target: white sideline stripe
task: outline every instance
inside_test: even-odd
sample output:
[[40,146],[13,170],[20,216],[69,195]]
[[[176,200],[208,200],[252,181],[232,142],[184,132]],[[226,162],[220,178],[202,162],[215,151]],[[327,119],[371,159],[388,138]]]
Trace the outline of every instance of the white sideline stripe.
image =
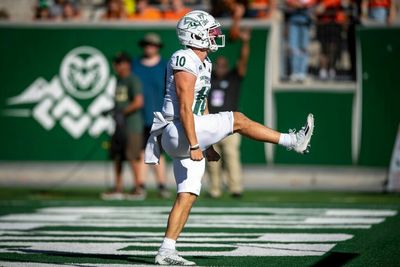
[[397,211],[393,210],[353,210],[349,209],[351,210],[327,210],[325,214],[325,215],[330,216],[339,216],[360,217],[364,216],[369,217],[375,217],[384,216],[386,217],[393,216],[397,215]]
[[[0,231],[0,234],[21,235],[25,236],[34,235],[71,235],[75,236],[79,235],[84,236],[133,236],[131,237],[139,236],[164,237],[165,232],[130,232],[112,231],[106,232],[108,231],[59,231],[31,231],[27,232],[23,231]],[[184,237],[186,236],[191,237],[197,237],[197,236],[201,237],[206,235],[210,237],[215,236],[226,236],[230,237],[241,236],[260,236],[266,233],[239,233],[235,232],[231,233],[224,232],[226,233],[219,232],[215,233],[213,232],[207,233],[203,232],[193,233],[186,233],[184,232],[179,236]]]
[[41,263],[22,262],[12,262],[0,261],[0,266],[5,267],[50,267],[52,266],[57,267],[62,266],[64,267],[70,265],[64,264],[59,264]]
[[13,261],[13,262],[0,261],[0,266],[5,267],[54,267],[77,266],[100,267],[124,267],[128,266],[143,267],[154,266],[158,266],[160,265],[156,265],[148,264],[144,265],[130,264],[132,263],[126,264],[107,264],[87,263],[89,264],[83,263],[72,263],[64,264],[44,263],[20,262],[17,262]]
[[[339,234],[303,233],[214,233],[200,232],[198,233],[182,233],[178,241],[192,241],[205,236],[211,240],[211,237],[226,237],[224,238],[214,238],[215,241],[226,241],[227,239],[235,239],[242,240],[247,238],[235,238],[241,236],[253,236],[257,238],[248,238],[249,240],[254,241],[260,240],[264,241],[287,242],[313,242],[322,241],[326,242],[331,241],[344,241],[352,238],[352,235],[344,234]],[[78,231],[45,231],[23,232],[11,232],[0,232],[0,234],[13,235],[8,238],[15,238],[15,235],[27,237],[48,236],[54,235],[73,236],[125,236],[128,238],[136,237],[146,241],[150,237],[159,239],[164,237],[165,233],[163,232],[154,233],[150,232],[120,232]]]
[[[284,214],[299,214],[303,215],[331,213],[334,214],[342,214],[351,217],[358,213],[363,214],[363,216],[393,216],[397,214],[396,210],[365,209],[325,209],[303,208],[267,208],[245,207],[194,207],[191,212],[194,214],[197,213],[261,213]],[[37,211],[41,213],[57,213],[80,214],[87,215],[91,213],[106,214],[117,213],[126,214],[124,213],[133,214],[138,212],[143,213],[152,213],[163,212],[168,214],[170,210],[170,207],[64,207],[56,208],[53,207],[49,208],[42,208]]]
[[[125,224],[117,223],[86,223],[77,221],[79,222],[67,223],[22,223],[0,222],[0,230],[30,230],[38,228],[47,227],[59,227],[63,226],[86,227],[99,227],[118,228],[122,227],[153,228],[165,228],[167,223],[159,223],[150,225],[145,223],[129,223]],[[292,224],[288,225],[270,224],[261,225],[249,224],[237,224],[235,225],[230,225],[229,228],[234,229],[369,229],[372,225],[364,224],[302,224]],[[186,229],[191,228],[211,228],[226,229],[228,225],[224,224],[198,224],[188,223],[185,227]]]
[[[334,247],[336,244],[304,244],[300,243],[292,244],[287,244],[268,243],[260,245],[256,244],[237,244],[237,249],[230,251],[188,251],[180,252],[180,254],[188,256],[273,256],[318,256],[322,255]],[[44,251],[71,253],[97,254],[110,255],[138,255],[142,256],[147,255],[156,255],[156,249],[153,251],[147,251],[139,250],[125,251],[120,249],[128,247],[130,243],[78,243],[52,242],[48,243],[42,242],[38,243],[32,242],[9,242],[7,246],[15,246],[8,248],[1,248],[0,252],[18,251],[22,253],[33,253],[37,251],[45,252]]]
[[[352,238],[352,235],[342,234],[264,234],[256,238],[231,238],[227,237],[223,238],[203,237],[182,237],[178,240],[181,242],[268,242],[334,242],[347,240]],[[72,236],[68,237],[62,236],[53,237],[45,236],[30,236],[0,236],[0,240],[4,241],[23,240],[29,241],[32,240],[47,241],[70,240],[93,241],[121,241],[132,242],[133,237],[127,237],[123,238],[119,237],[88,237]],[[162,237],[138,237],[134,239],[139,239],[143,242],[152,241],[162,241]],[[203,236],[207,236],[206,232]]]
[[19,221],[40,222],[64,222],[68,221],[68,222],[81,220],[83,216],[77,215],[51,215],[31,214],[9,214],[11,215],[7,215],[0,217],[0,221]]
[[[123,224],[137,223],[152,224],[156,224],[167,220],[167,217],[160,219],[145,219],[137,218],[128,220],[124,219],[107,218],[95,219],[77,218],[74,216],[68,217],[67,215],[59,219],[57,215],[49,216],[45,216],[35,215],[31,216],[25,215],[8,215],[0,219],[1,222],[21,222],[44,223],[58,223],[63,222],[68,223],[72,223],[76,222],[88,224],[95,224],[99,222],[104,223],[112,223],[118,220],[118,223]],[[275,220],[265,219],[263,220],[251,219],[251,223],[255,225],[258,224],[297,224],[301,223],[312,224],[375,224],[383,222],[386,218],[355,218],[319,217],[309,217],[298,220],[289,219]],[[237,219],[231,219],[227,218],[225,219],[217,218],[211,219],[207,218],[201,219],[193,219],[189,218],[188,224],[197,224],[210,225],[222,224],[227,225],[246,224],[250,221],[248,215],[247,218]]]
[[[57,221],[68,220],[66,221],[85,220],[89,221],[92,220],[105,220],[134,221],[141,220],[139,221],[148,220],[166,220],[169,216],[166,214],[141,214],[139,218],[138,215],[134,215],[130,214],[125,216],[112,214],[106,215],[96,215],[92,214],[88,216],[89,215],[65,215],[61,216],[58,214],[14,214],[10,215],[7,215],[0,217],[0,221],[22,221],[26,220],[53,221]],[[191,215],[190,219],[195,221],[199,220],[204,221],[213,221],[217,220],[224,221],[232,220],[237,221],[248,221],[249,216],[251,216],[252,220],[253,221],[278,220],[303,220],[311,216],[302,215],[209,215],[208,214],[206,218],[205,215]],[[333,218],[337,218],[335,215]],[[322,216],[325,218],[326,216]]]
[[297,233],[293,234],[289,233],[267,233],[269,234],[264,234],[258,238],[259,241],[263,241],[286,242],[335,242],[348,240],[352,238],[354,236],[347,234],[324,234],[302,233]]
[[236,244],[240,247],[261,248],[267,248],[267,249],[271,248],[278,249],[299,250],[303,250],[318,251],[323,252],[328,251],[335,245],[333,244],[306,244],[302,243],[288,244],[278,244],[274,243],[260,244],[250,244],[242,243],[240,244]]
[[[149,213],[164,212],[168,214],[170,210],[170,207],[164,206],[154,207],[62,207],[56,208],[52,207],[39,209],[38,212],[45,213],[78,213],[82,214],[97,213],[101,214],[118,213],[129,213],[131,214],[136,212]],[[191,212],[196,213],[203,213],[207,212],[212,213],[262,213],[285,214],[295,214],[299,213],[304,214],[313,213],[311,214],[321,213],[327,210],[321,209],[305,209],[281,208],[270,208],[238,207],[235,208],[231,207],[193,207]]]
[[[236,248],[237,246],[238,245],[230,244],[225,244],[205,243],[178,243],[176,248],[183,247],[204,248],[211,247]],[[144,247],[152,247],[156,248],[155,251],[160,247],[160,243],[163,240],[159,240],[160,242],[134,242],[124,243],[120,242],[121,244],[125,244],[126,248],[130,246],[143,248]],[[11,243],[15,242],[19,242],[22,240],[15,240],[17,241],[4,242],[4,245],[8,246],[10,242]],[[75,243],[68,243],[73,245],[77,243]],[[45,241],[53,241],[51,240],[42,240]],[[33,238],[32,241],[36,241]],[[55,244],[59,242],[53,242]],[[60,242],[62,242],[61,239]]]
[[382,218],[320,218],[314,217],[316,218],[307,218],[304,223],[317,224],[377,224],[381,223],[386,219]]

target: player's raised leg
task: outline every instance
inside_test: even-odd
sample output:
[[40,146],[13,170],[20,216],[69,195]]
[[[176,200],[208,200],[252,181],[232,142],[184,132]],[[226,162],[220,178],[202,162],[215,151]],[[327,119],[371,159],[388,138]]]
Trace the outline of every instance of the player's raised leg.
[[287,134],[276,131],[261,124],[251,120],[240,112],[234,112],[234,131],[250,138],[258,141],[267,142],[275,144],[279,144],[295,151],[302,154],[308,152],[308,147],[310,146],[310,142],[314,127],[314,118],[312,114],[308,114],[307,120],[304,126],[297,132],[291,131]]

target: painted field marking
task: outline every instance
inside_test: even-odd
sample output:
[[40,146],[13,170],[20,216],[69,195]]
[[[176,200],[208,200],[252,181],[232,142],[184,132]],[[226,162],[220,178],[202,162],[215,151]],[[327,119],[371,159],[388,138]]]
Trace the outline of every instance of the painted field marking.
[[[186,228],[201,229],[195,233],[183,233],[178,243],[178,247],[186,249],[180,253],[187,256],[225,256],[229,257],[248,256],[320,256],[331,250],[337,243],[351,239],[353,235],[341,233],[304,233],[300,232],[292,233],[268,233],[267,229],[286,229],[290,230],[313,229],[367,229],[376,224],[382,223],[386,218],[398,214],[393,210],[353,209],[344,209],[250,208],[196,207],[193,211]],[[44,251],[78,254],[133,255],[139,256],[144,255],[154,256],[164,234],[161,229],[165,228],[170,207],[52,207],[38,210],[34,213],[12,214],[0,217],[0,240],[2,244],[0,252],[5,253],[40,253]],[[108,227],[108,231],[91,231],[85,230],[79,231],[39,230],[43,227],[70,227]],[[214,228],[216,232],[208,233],[200,230]],[[121,227],[133,228],[133,231],[120,231]],[[246,233],[247,229],[257,229],[257,233]],[[144,228],[153,228],[157,231],[139,231]],[[234,229],[239,232],[227,233],[227,229]]]

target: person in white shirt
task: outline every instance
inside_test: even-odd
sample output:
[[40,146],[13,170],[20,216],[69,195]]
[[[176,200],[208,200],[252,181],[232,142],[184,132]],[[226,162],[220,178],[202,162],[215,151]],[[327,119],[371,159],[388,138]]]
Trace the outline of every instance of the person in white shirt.
[[211,86],[210,80],[212,65],[207,53],[217,51],[219,47],[224,47],[225,39],[221,32],[219,22],[206,12],[197,10],[188,13],[180,19],[177,25],[177,33],[180,43],[186,47],[174,53],[167,65],[166,92],[162,113],[156,111],[150,137],[147,144],[145,154],[145,162],[149,164],[157,164],[160,153],[160,140],[163,149],[173,160],[173,169],[177,187],[177,194],[175,202],[169,215],[165,237],[155,259],[155,264],[166,265],[195,265],[195,263],[182,258],[175,249],[175,244],[188,218],[192,206],[200,193],[201,187],[201,180],[205,171],[205,158],[209,161],[218,161],[220,157],[211,146],[229,135],[237,133],[259,141],[282,145],[299,153],[307,152],[313,131],[314,125],[314,119],[312,114],[308,115],[306,124],[300,131],[283,134],[251,120],[239,112],[222,112],[215,114],[209,114],[207,106],[207,96]]

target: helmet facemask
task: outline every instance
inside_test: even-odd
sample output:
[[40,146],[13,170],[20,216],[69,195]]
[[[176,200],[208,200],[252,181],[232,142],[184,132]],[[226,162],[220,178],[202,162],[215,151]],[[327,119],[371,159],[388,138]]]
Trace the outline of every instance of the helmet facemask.
[[209,50],[212,52],[214,52],[218,50],[218,48],[226,46],[225,45],[225,35],[223,35],[219,25],[216,25],[208,29],[208,34]]

